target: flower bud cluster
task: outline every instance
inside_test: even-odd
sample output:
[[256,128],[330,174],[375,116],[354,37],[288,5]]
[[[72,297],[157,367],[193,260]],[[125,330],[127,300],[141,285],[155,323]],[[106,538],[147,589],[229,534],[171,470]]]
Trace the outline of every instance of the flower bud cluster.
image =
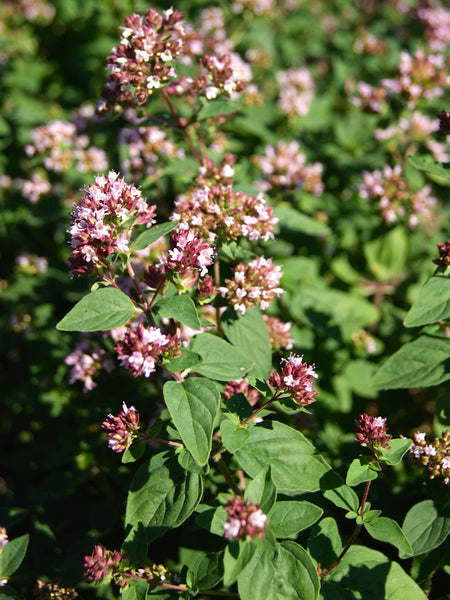
[[308,113],[313,99],[315,95],[315,86],[314,81],[308,69],[304,68],[293,69],[278,72],[276,76],[280,89],[279,93],[278,106],[283,113],[290,117],[303,116]]
[[442,477],[445,484],[448,484],[450,480],[450,429],[442,433],[442,438],[436,437],[432,443],[428,443],[426,439],[426,434],[421,432],[414,433],[413,438],[413,442],[410,451],[414,456],[430,473],[430,479],[437,477]]
[[37,579],[35,587],[33,591],[36,600],[74,600],[80,596],[74,588],[62,586],[59,582],[45,582],[39,579]]
[[110,70],[110,76],[101,93],[103,99],[98,108],[99,112],[105,112],[118,105],[124,108],[133,107],[144,104],[155,89],[166,85],[177,76],[173,65],[182,51],[185,37],[185,32],[181,13],[171,8],[160,13],[151,7],[144,16],[134,14],[126,17],[119,46],[112,49],[111,54],[107,59],[107,66]]
[[263,314],[263,318],[266,324],[269,333],[270,347],[274,350],[284,349],[291,350],[295,341],[291,338],[290,331],[292,324],[291,322],[283,322],[277,317]]
[[285,292],[279,285],[281,274],[281,267],[273,264],[271,259],[267,259],[263,257],[259,257],[247,264],[240,263],[234,268],[233,279],[225,279],[225,286],[217,288],[222,297],[226,297],[234,309],[239,313],[244,314],[247,308],[258,306],[263,310],[267,309],[275,299]]
[[224,537],[227,539],[238,539],[245,537],[251,540],[256,536],[264,540],[265,534],[265,530],[267,526],[267,517],[262,511],[259,504],[255,504],[250,500],[247,501],[240,497],[234,497],[228,501],[228,505],[224,508],[228,516],[227,520],[223,527],[224,529]]
[[163,252],[156,266],[164,271],[179,272],[182,279],[187,276],[193,271],[199,271],[201,276],[207,275],[207,267],[213,264],[214,255],[214,251],[209,242],[199,237],[194,231],[190,230],[186,223],[180,223],[177,229],[170,239],[170,247],[167,251]]
[[85,190],[79,204],[71,214],[72,222],[70,229],[72,252],[69,259],[69,267],[71,276],[83,277],[106,265],[105,260],[110,253],[117,252],[129,252],[129,241],[133,225],[145,224],[149,228],[154,222],[156,206],[147,204],[140,191],[132,185],[126,183],[115,171],[110,171],[107,176],[97,176],[94,184],[90,184]]
[[122,169],[125,173],[129,173],[135,181],[147,176],[153,175],[157,164],[161,157],[175,158],[184,159],[184,151],[180,148],[171,140],[167,139],[165,132],[156,126],[152,126],[146,127],[142,126],[135,129],[122,129],[120,136],[120,143],[126,147],[129,157],[122,162]]
[[64,361],[66,365],[71,366],[69,377],[69,383],[72,384],[76,381],[83,381],[83,391],[87,392],[95,388],[96,384],[93,378],[103,370],[109,373],[114,369],[114,365],[103,348],[89,344],[86,340],[82,340],[76,346],[74,351],[67,356]]
[[389,440],[393,437],[387,433],[386,418],[378,417],[374,417],[364,413],[359,418],[356,422],[356,435],[355,440],[363,446],[367,446],[373,451],[380,448],[390,449]]
[[124,401],[121,410],[116,417],[110,413],[102,424],[102,428],[106,430],[108,437],[108,446],[115,452],[123,452],[129,448],[135,439],[146,437],[140,431],[140,423],[139,425],[140,416],[134,406],[128,407]]
[[56,120],[33,129],[31,133],[32,143],[26,146],[25,150],[28,156],[42,155],[45,168],[49,171],[60,173],[65,171],[74,166],[79,172],[97,172],[106,170],[109,166],[104,150],[90,145],[88,136],[79,132],[75,124],[69,121]]
[[299,144],[295,141],[288,143],[284,141],[279,141],[276,146],[265,145],[265,156],[254,156],[253,158],[263,173],[265,181],[258,183],[258,187],[263,191],[273,188],[289,189],[292,188],[299,188],[316,195],[321,195],[324,189],[322,178],[323,165],[319,163],[315,163],[311,165],[306,165],[306,158],[305,154],[299,151]]
[[149,377],[156,369],[156,364],[159,360],[175,356],[178,352],[180,341],[176,335],[165,335],[158,327],[146,327],[139,323],[135,329],[128,327],[126,328],[123,339],[116,344],[115,349],[119,360],[125,368],[131,372],[134,377],[142,376]]
[[129,560],[126,553],[116,550],[110,551],[101,545],[96,545],[90,556],[85,556],[84,567],[84,575],[87,580],[96,583],[114,581],[121,589],[126,588],[131,580],[142,580],[154,586],[158,585],[165,581],[170,575],[168,571],[164,566],[149,562],[146,562],[143,567],[137,569],[130,567]]
[[285,363],[281,369],[281,375],[272,370],[267,383],[270,387],[276,390],[276,400],[289,399],[296,403],[300,407],[307,406],[316,401],[317,392],[313,387],[313,379],[318,377],[314,365],[310,366],[303,361],[303,356],[301,356],[291,353],[287,359],[282,359],[281,364]]
[[363,176],[363,183],[358,186],[359,195],[363,198],[373,201],[378,199],[382,217],[387,224],[395,223],[400,217],[407,216],[410,227],[418,226],[419,217],[428,218],[431,214],[431,209],[438,201],[430,195],[431,186],[427,185],[417,192],[413,192],[403,176],[401,165],[397,165],[393,168],[387,165],[383,169],[372,172],[364,171]]
[[448,75],[448,62],[443,54],[426,54],[422,48],[418,48],[413,55],[405,51],[401,53],[399,69],[399,75],[395,78],[381,80],[381,84],[389,91],[398,94],[403,94],[407,99],[407,105],[409,109],[413,109],[421,98],[428,99],[443,96],[444,90],[450,86],[450,75]]
[[273,238],[274,226],[278,219],[273,215],[273,209],[267,205],[262,193],[255,196],[249,196],[245,193],[236,191],[230,186],[213,185],[195,188],[188,194],[177,199],[175,211],[171,218],[187,225],[200,236],[213,242],[217,237],[224,242],[235,240],[242,236],[252,240],[262,239],[266,241]]
[[439,258],[433,260],[434,263],[443,269],[445,269],[450,266],[450,238],[447,242],[440,243],[437,244],[439,252]]

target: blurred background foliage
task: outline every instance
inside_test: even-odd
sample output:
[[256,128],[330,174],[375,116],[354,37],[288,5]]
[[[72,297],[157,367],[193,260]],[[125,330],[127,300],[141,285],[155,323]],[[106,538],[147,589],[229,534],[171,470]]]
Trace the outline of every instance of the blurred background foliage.
[[[268,13],[258,14],[247,5],[237,14],[230,3],[221,1],[227,34],[242,57],[252,56],[252,75],[263,103],[246,103],[234,118],[220,124],[227,149],[237,155],[236,174],[237,188],[253,191],[262,174],[254,157],[281,140],[298,142],[309,163],[322,163],[324,191],[317,195],[299,187],[274,187],[266,194],[280,219],[275,241],[264,245],[264,253],[283,265],[285,294],[270,312],[291,323],[295,350],[318,367],[320,392],[311,417],[292,417],[342,473],[358,451],[353,443],[355,418],[363,412],[385,416],[393,434],[409,436],[418,428],[439,435],[448,424],[448,384],[428,389],[376,391],[370,381],[380,363],[418,332],[404,328],[403,319],[424,281],[433,273],[436,244],[448,238],[448,188],[445,180],[416,171],[407,164],[407,155],[425,149],[427,139],[404,139],[400,134],[381,142],[373,132],[396,124],[413,113],[404,96],[392,94],[377,112],[351,102],[359,80],[376,87],[383,78],[396,77],[401,51],[413,52],[424,44],[425,25],[417,16],[417,2],[394,2],[302,0],[298,4],[278,2]],[[117,412],[123,400],[136,406],[145,422],[155,414],[158,398],[148,381],[135,380],[119,369],[98,375],[98,386],[85,394],[79,381],[70,386],[65,357],[72,352],[80,336],[55,331],[55,324],[88,289],[87,281],[70,280],[67,274],[69,212],[83,185],[93,180],[96,170],[81,170],[74,164],[60,172],[46,168],[42,155],[26,153],[34,128],[55,120],[76,122],[82,106],[96,106],[105,76],[105,59],[119,38],[119,28],[127,14],[146,11],[150,6],[141,0],[3,0],[0,9],[0,246],[2,402],[0,408],[0,524],[7,527],[11,537],[31,532],[30,550],[13,583],[28,598],[35,578],[61,576],[66,584],[80,584],[83,558],[99,540],[107,547],[118,547],[123,539],[122,518],[131,471],[108,449],[100,425],[108,411]],[[415,191],[430,183],[439,202],[428,217],[412,228],[405,219],[386,224],[377,205],[358,194],[364,172],[402,164],[405,179]],[[443,496],[442,483],[425,481],[419,468],[407,462],[388,473],[373,491],[372,503],[401,521],[410,506],[424,496]],[[184,191],[195,174],[196,165],[188,156],[183,160],[166,160],[157,175],[137,181],[167,219],[176,194]],[[306,115],[288,116],[277,108],[279,71],[306,66],[315,82],[314,98]],[[89,118],[83,130],[92,145],[107,152],[109,168],[120,170],[126,149],[119,139],[126,122],[121,116],[99,120]],[[177,565],[197,547],[187,524],[176,539],[170,534],[154,548],[153,560]],[[447,88],[443,97],[422,100],[418,108],[432,120],[440,110],[450,108]],[[187,0],[176,3],[188,21],[197,19],[210,4],[203,0]],[[35,202],[26,197],[24,183],[37,174],[51,185]],[[109,340],[98,338],[96,343],[111,351]],[[449,45],[442,50],[448,72]],[[170,5],[159,1],[152,6],[165,9]],[[97,594],[108,598],[112,592],[102,589]],[[93,597],[95,591],[85,589],[82,596]],[[205,123],[206,136],[215,123]]]

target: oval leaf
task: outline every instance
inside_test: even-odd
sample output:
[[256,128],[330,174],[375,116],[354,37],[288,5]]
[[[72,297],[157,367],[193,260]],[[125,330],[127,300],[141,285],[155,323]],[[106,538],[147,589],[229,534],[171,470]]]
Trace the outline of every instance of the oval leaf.
[[405,326],[410,327],[420,326],[433,323],[442,319],[446,319],[450,317],[450,278],[442,276],[434,276],[429,279],[420,290],[419,296],[411,308],[406,317],[404,322]]
[[275,502],[277,494],[277,489],[273,481],[271,469],[270,465],[268,465],[258,474],[248,486],[244,496],[246,500],[250,500],[256,504],[261,504],[261,510],[267,514],[272,508]]
[[195,371],[200,374],[219,381],[228,381],[241,378],[252,368],[253,364],[250,358],[246,357],[242,352],[224,340],[214,335],[207,333],[195,335],[188,349],[200,355],[202,359],[200,365],[195,366]]
[[152,243],[156,241],[160,238],[173,231],[177,227],[179,223],[176,221],[172,222],[166,222],[161,224],[155,225],[143,232],[138,236],[131,248],[131,251],[138,251],[146,248]]
[[172,318],[182,323],[195,330],[201,330],[201,323],[193,300],[188,295],[180,295],[161,299],[154,306],[152,310],[153,312],[161,317]]
[[20,566],[25,556],[29,541],[29,535],[27,534],[10,541],[3,546],[0,561],[0,579],[4,577],[10,577]]
[[442,544],[450,533],[450,509],[440,508],[431,500],[425,500],[413,506],[407,514],[404,521],[402,528],[410,543],[415,556],[423,554],[432,550]]
[[372,538],[392,544],[402,552],[408,555],[414,554],[412,548],[409,542],[401,528],[394,520],[381,516],[369,523],[364,523],[365,528]]
[[123,325],[132,317],[136,310],[134,304],[126,294],[116,288],[110,287],[105,287],[90,293],[82,298],[65,316],[57,325],[57,329],[64,331],[73,331],[88,332],[109,330]]
[[188,379],[182,383],[171,381],[166,382],[163,388],[164,398],[174,424],[178,431],[184,444],[199,465],[206,465],[210,454],[214,424],[220,405],[220,394],[215,384],[207,379],[195,377]]
[[280,501],[275,504],[269,516],[269,523],[276,537],[287,537],[295,534],[311,526],[322,516],[323,510],[317,506],[307,501]]
[[175,452],[167,451],[155,455],[138,469],[132,481],[127,501],[125,521],[127,531],[133,528],[138,527],[140,523],[148,529],[148,539],[151,541],[161,536],[167,530],[178,526],[188,518],[201,500],[203,488],[201,475],[183,470],[179,464]]

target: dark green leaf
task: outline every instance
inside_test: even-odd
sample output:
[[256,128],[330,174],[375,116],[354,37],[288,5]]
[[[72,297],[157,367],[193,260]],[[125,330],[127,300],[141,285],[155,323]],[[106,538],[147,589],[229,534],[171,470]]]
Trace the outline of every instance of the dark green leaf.
[[20,566],[25,556],[29,541],[29,535],[27,534],[11,540],[3,546],[0,558],[0,579],[10,577]]
[[271,510],[275,502],[277,494],[277,489],[272,479],[272,473],[270,465],[267,465],[253,480],[248,486],[244,496],[247,501],[250,500],[255,504],[261,504],[261,510],[266,514]]
[[246,445],[235,453],[235,457],[240,465],[251,477],[255,477],[266,465],[271,465],[273,479],[280,493],[291,495],[306,491],[317,491],[320,487],[321,478],[331,469],[320,454],[308,440],[299,432],[284,424],[273,421],[258,424],[252,428],[251,438]]
[[148,583],[144,581],[135,581],[131,580],[126,588],[122,591],[121,596],[121,600],[146,600],[148,587]]
[[224,570],[223,562],[224,558],[224,551],[211,553],[200,555],[189,568],[186,579],[188,585],[190,589],[206,590],[214,588],[221,580],[223,578]]
[[315,523],[323,514],[323,510],[314,504],[306,501],[277,501],[269,515],[269,524],[277,538],[288,537],[306,529]]
[[377,389],[390,389],[416,387],[427,387],[437,385],[450,378],[450,339],[423,334],[416,339],[404,345],[383,364],[374,376],[372,383]]
[[415,556],[423,554],[432,550],[442,544],[450,533],[450,510],[447,508],[441,508],[431,500],[424,500],[411,508],[407,514],[403,523],[402,529],[410,543]]
[[336,559],[339,555],[342,549],[342,543],[336,521],[332,517],[328,517],[321,520],[313,529],[309,538],[308,549],[311,555],[321,566],[322,570],[328,568]]
[[400,463],[403,457],[409,449],[411,445],[411,440],[407,439],[397,438],[389,441],[390,449],[381,448],[380,450],[382,454],[382,462],[389,465],[395,465]]
[[225,550],[224,559],[224,585],[228,586],[235,582],[238,577],[247,566],[257,551],[256,543],[248,540],[240,540],[236,541],[230,541]]
[[246,311],[244,315],[228,310],[222,315],[222,325],[223,331],[228,341],[235,346],[249,358],[253,361],[253,365],[249,372],[253,377],[266,378],[269,374],[271,366],[271,355],[270,342],[268,330],[259,310],[260,309],[254,308]]
[[138,251],[146,248],[152,243],[156,241],[161,237],[166,235],[174,230],[178,225],[178,221],[173,221],[155,225],[141,233],[137,238],[131,248],[131,251]]
[[250,438],[251,432],[247,427],[242,427],[236,426],[230,419],[225,419],[221,424],[220,429],[222,436],[222,443],[229,452],[234,453],[245,445]]
[[179,295],[160,299],[151,310],[160,317],[172,318],[182,323],[195,330],[201,330],[201,325],[198,313],[193,301],[188,295]]
[[198,353],[202,359],[200,365],[195,367],[195,371],[203,376],[222,381],[228,381],[244,377],[253,364],[251,360],[242,353],[236,348],[224,340],[214,335],[207,333],[195,335],[188,349],[194,352]]
[[203,489],[201,476],[192,472],[183,470],[179,464],[175,452],[167,451],[155,455],[138,469],[132,481],[127,502],[125,521],[127,531],[141,523],[148,529],[149,542],[164,534],[167,530],[178,526],[189,517],[200,501]]
[[146,441],[142,440],[135,443],[130,446],[123,454],[121,459],[124,464],[128,463],[132,463],[141,458],[145,451]]
[[334,471],[330,470],[322,479],[321,483],[321,487],[324,497],[335,505],[348,511],[356,511],[359,506],[359,499],[355,491],[351,487],[347,486],[339,475]]
[[378,474],[371,467],[367,457],[363,456],[353,460],[347,472],[346,480],[346,484],[350,486],[355,486],[363,482],[366,482],[377,478]]
[[183,442],[196,461],[201,465],[206,464],[210,455],[214,424],[220,405],[220,394],[216,385],[207,379],[195,377],[188,379],[182,383],[173,381],[166,382],[163,388],[164,398],[173,422],[179,433]]
[[176,357],[164,362],[164,366],[170,373],[174,373],[184,371],[188,369],[192,370],[195,366],[199,364],[202,360],[199,354],[190,351],[186,349],[181,349],[182,356]]
[[406,317],[404,322],[405,326],[410,327],[420,326],[430,324],[440,320],[450,318],[450,278],[442,276],[432,276],[420,290],[419,296],[411,308]]
[[392,544],[402,552],[409,555],[413,554],[412,548],[404,533],[396,521],[393,520],[386,517],[381,516],[370,522],[365,522],[364,526],[368,533],[375,539]]
[[432,156],[428,155],[416,155],[412,156],[409,156],[409,160],[410,164],[419,170],[438,175],[445,178],[450,179],[450,168],[435,160]]
[[118,289],[111,287],[104,287],[90,293],[81,299],[65,316],[57,325],[57,329],[64,331],[77,331],[88,332],[109,330],[124,325],[135,313],[136,309],[133,303],[127,295]]

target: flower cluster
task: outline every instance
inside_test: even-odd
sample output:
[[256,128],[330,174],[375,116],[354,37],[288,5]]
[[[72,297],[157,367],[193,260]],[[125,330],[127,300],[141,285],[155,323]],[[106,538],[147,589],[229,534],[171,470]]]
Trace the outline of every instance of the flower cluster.
[[270,347],[275,350],[284,349],[291,350],[295,341],[291,338],[290,331],[292,322],[283,322],[277,317],[264,314],[263,318],[266,324],[268,330],[270,343]]
[[202,237],[214,241],[218,235],[220,241],[230,241],[242,236],[252,240],[262,239],[266,241],[273,238],[274,225],[277,221],[273,214],[273,209],[267,205],[262,193],[255,196],[249,196],[245,193],[236,191],[230,186],[213,185],[193,189],[188,195],[178,198],[176,202],[176,209],[171,218],[187,224],[189,228]]
[[123,339],[116,344],[115,350],[122,365],[130,371],[134,377],[143,376],[148,377],[155,371],[157,361],[166,358],[174,356],[178,353],[179,343],[179,338],[175,335],[165,335],[158,327],[145,327],[140,322],[134,330],[130,327],[126,328]]
[[418,18],[426,25],[425,34],[425,38],[431,51],[444,51],[449,43],[450,37],[450,11],[442,7],[436,6],[436,7],[424,5],[418,8],[417,13]]
[[74,588],[62,586],[59,582],[45,582],[39,579],[37,579],[35,587],[33,591],[36,600],[74,600],[80,596]]
[[194,231],[190,230],[186,223],[180,223],[176,231],[170,238],[170,248],[166,251],[162,253],[157,266],[166,271],[176,272],[180,273],[181,280],[188,277],[192,271],[199,271],[201,276],[207,275],[207,267],[213,264],[214,251],[209,242],[199,237]]
[[76,346],[74,351],[67,356],[64,360],[65,364],[72,367],[69,376],[69,383],[72,384],[76,381],[83,381],[83,391],[87,392],[95,388],[97,385],[93,378],[103,370],[109,373],[114,369],[114,363],[108,356],[106,352],[103,348],[89,344],[86,340],[81,340]]
[[178,147],[172,140],[167,139],[166,134],[163,130],[155,126],[147,127],[141,126],[134,129],[124,128],[120,134],[120,142],[127,150],[129,157],[122,162],[122,168],[125,173],[129,173],[135,181],[146,176],[152,176],[155,172],[155,167],[161,157],[178,158],[184,158],[184,151]]
[[387,90],[381,86],[375,86],[363,81],[359,81],[356,86],[356,94],[350,96],[350,101],[357,107],[376,112],[381,112],[386,101],[387,101],[388,95]]
[[38,172],[34,172],[31,176],[31,179],[27,180],[16,179],[14,183],[21,191],[22,196],[30,202],[30,203],[35,204],[39,201],[41,197],[47,195],[52,191],[52,184]]
[[44,257],[40,257],[35,254],[31,254],[27,252],[22,252],[16,256],[16,262],[21,272],[25,274],[34,275],[45,272],[48,267],[48,260]]
[[233,274],[233,279],[225,279],[225,286],[217,288],[222,297],[226,297],[236,311],[244,314],[247,308],[258,306],[263,310],[267,309],[271,304],[275,298],[280,296],[285,291],[279,285],[281,274],[281,267],[273,264],[271,259],[265,259],[263,256],[255,259],[248,264],[239,263],[235,268]]
[[110,551],[101,545],[96,545],[91,555],[85,557],[84,566],[86,579],[96,583],[112,580],[122,589],[127,587],[130,580],[141,580],[147,582],[153,586],[157,586],[166,580],[170,574],[164,566],[147,561],[143,567],[137,569],[130,567],[129,560],[126,554],[118,550]]
[[281,111],[290,117],[301,116],[308,114],[315,92],[315,87],[313,79],[307,68],[299,68],[286,71],[281,71],[277,73],[277,80],[280,88],[278,104]]
[[216,165],[212,159],[206,158],[202,158],[199,174],[196,179],[197,186],[210,186],[217,185],[226,187],[231,185],[234,173],[234,165],[236,161],[236,157],[230,153],[226,153],[222,159],[219,165]]
[[313,387],[313,379],[318,377],[314,365],[310,366],[303,361],[303,356],[301,356],[291,353],[288,359],[282,359],[281,363],[285,363],[281,369],[281,374],[272,371],[267,383],[270,387],[276,390],[276,399],[289,399],[295,402],[299,407],[306,406],[316,401],[317,392]]
[[406,96],[408,109],[413,109],[421,98],[428,99],[442,96],[445,89],[449,87],[450,83],[450,75],[447,74],[448,70],[448,65],[443,54],[425,54],[424,50],[420,48],[412,55],[405,51],[401,53],[398,78],[384,79],[380,82],[387,90],[397,94],[402,94]]
[[32,143],[26,146],[25,150],[28,156],[44,155],[43,164],[47,170],[59,173],[66,171],[74,165],[79,172],[97,172],[107,170],[108,162],[105,152],[101,149],[91,146],[88,136],[79,132],[75,124],[69,121],[54,120],[31,131]]
[[258,402],[260,395],[257,389],[251,387],[248,382],[241,379],[240,380],[232,381],[226,384],[222,393],[225,402],[230,399],[234,395],[240,393],[244,394],[247,398],[249,403],[253,406]]
[[173,64],[182,51],[185,37],[185,32],[181,13],[171,8],[160,13],[151,7],[144,16],[134,14],[126,17],[119,46],[112,49],[111,54],[107,59],[107,66],[110,70],[110,78],[101,91],[102,100],[98,108],[99,112],[105,112],[118,105],[124,108],[133,107],[144,104],[155,89],[165,85],[177,76]]
[[397,165],[393,168],[387,165],[383,169],[372,172],[364,171],[363,176],[363,182],[358,188],[360,196],[365,199],[378,200],[384,222],[390,224],[397,221],[399,217],[408,216],[409,225],[413,227],[417,226],[419,216],[427,218],[431,213],[431,207],[437,203],[436,199],[430,195],[431,189],[429,185],[414,193],[403,176],[401,166]]
[[144,439],[145,436],[140,432],[140,426],[139,422],[140,418],[139,414],[134,406],[128,407],[123,401],[122,409],[116,417],[110,413],[102,424],[102,428],[105,429],[108,435],[108,446],[115,452],[122,452],[128,449],[132,444],[134,440],[140,438]]
[[359,418],[356,422],[356,435],[355,440],[363,446],[367,446],[373,451],[380,448],[390,449],[389,441],[392,436],[387,433],[386,418],[378,417],[374,417],[364,413]]
[[295,141],[288,143],[284,141],[279,141],[276,146],[266,145],[264,156],[253,156],[254,160],[263,173],[265,181],[258,183],[259,189],[265,191],[272,188],[300,188],[308,192],[318,195],[322,194],[324,187],[321,176],[322,176],[323,164],[317,163],[307,166],[305,154],[299,151],[299,144]]
[[410,451],[427,469],[430,473],[430,479],[437,477],[442,477],[445,484],[448,484],[450,480],[450,429],[442,433],[442,438],[436,437],[433,443],[428,443],[426,439],[426,434],[421,432],[414,433],[413,438],[413,442]]
[[127,252],[132,226],[143,224],[149,227],[153,224],[157,206],[147,204],[140,191],[120,178],[114,171],[110,171],[107,176],[97,176],[94,184],[90,184],[85,190],[79,204],[71,214],[72,222],[70,229],[72,251],[69,261],[70,276],[84,276],[105,265],[105,260],[108,255],[114,252]]
[[229,500],[225,510],[227,514],[227,520],[223,527],[224,529],[224,537],[227,539],[239,539],[245,536],[246,538],[252,540],[255,536],[264,539],[265,535],[265,530],[267,526],[267,516],[262,511],[259,504],[255,504],[250,500],[247,501],[240,497],[234,497]]
[[434,263],[443,269],[446,269],[450,264],[450,238],[448,241],[441,243],[437,244],[439,252],[439,258],[433,260]]

